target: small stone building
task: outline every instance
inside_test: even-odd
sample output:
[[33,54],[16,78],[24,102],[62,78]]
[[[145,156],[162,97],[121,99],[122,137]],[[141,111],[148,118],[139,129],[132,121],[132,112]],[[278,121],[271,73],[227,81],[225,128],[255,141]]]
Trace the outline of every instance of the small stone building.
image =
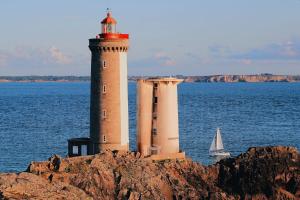
[[68,140],[68,155],[69,157],[80,156],[90,155],[91,154],[90,151],[89,146],[90,148],[90,138],[73,138]]

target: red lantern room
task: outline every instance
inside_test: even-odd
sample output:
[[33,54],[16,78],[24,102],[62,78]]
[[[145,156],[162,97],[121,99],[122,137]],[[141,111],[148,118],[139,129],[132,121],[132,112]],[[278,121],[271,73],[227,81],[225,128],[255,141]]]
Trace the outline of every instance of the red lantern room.
[[106,18],[102,20],[101,25],[102,23],[102,33],[116,33],[116,26],[117,22],[111,15],[111,11],[109,11],[107,12],[107,16]]
[[128,39],[129,37],[129,35],[127,34],[122,34],[117,32],[116,27],[117,22],[112,16],[112,14],[110,10],[107,10],[107,17],[101,21],[102,29],[102,31],[100,35],[100,40],[101,38],[106,39]]

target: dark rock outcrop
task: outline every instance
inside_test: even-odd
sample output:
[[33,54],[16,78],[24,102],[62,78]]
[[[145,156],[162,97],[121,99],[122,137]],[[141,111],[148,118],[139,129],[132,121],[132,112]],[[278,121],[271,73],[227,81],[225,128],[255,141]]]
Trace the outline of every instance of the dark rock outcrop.
[[141,157],[139,153],[127,152],[106,152],[93,156],[68,158],[62,159],[55,155],[45,162],[32,162],[25,173],[13,174],[0,174],[0,199],[300,199],[300,193],[300,164],[298,151],[291,147],[261,147],[259,148],[250,148],[247,152],[236,157],[223,160],[216,164],[206,167],[189,159],[181,160],[152,161]]
[[223,160],[216,165],[219,167],[218,186],[228,193],[238,194],[243,199],[246,197],[258,195],[262,195],[267,198],[272,199],[276,197],[282,196],[280,199],[290,199],[283,196],[291,197],[300,197],[300,167],[299,154],[295,148],[287,147],[266,147],[264,148],[251,148],[245,153],[235,158]]

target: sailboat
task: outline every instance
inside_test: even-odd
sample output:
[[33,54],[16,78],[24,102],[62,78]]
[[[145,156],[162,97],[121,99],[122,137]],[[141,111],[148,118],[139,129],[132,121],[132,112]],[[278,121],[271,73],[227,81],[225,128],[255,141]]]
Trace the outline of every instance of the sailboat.
[[220,156],[229,157],[230,155],[230,153],[225,151],[223,145],[220,129],[218,127],[217,130],[210,147],[209,151],[209,155],[212,156]]

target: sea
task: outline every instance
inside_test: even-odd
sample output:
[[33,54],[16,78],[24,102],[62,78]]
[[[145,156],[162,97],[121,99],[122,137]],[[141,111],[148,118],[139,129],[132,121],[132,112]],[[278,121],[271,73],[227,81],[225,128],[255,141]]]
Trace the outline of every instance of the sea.
[[[180,147],[193,160],[206,165],[212,164],[216,161],[208,156],[208,151],[216,130],[220,128],[225,149],[235,156],[246,151],[250,147],[258,146],[281,145],[300,147],[300,83],[182,83],[178,87]],[[75,137],[87,137],[89,133],[89,118],[90,86],[89,82],[40,82],[38,83],[0,83],[0,172],[17,172],[25,170],[31,161],[38,161],[47,160],[52,154],[67,155],[67,139]],[[136,150],[136,84],[130,81],[129,88],[130,150]]]

